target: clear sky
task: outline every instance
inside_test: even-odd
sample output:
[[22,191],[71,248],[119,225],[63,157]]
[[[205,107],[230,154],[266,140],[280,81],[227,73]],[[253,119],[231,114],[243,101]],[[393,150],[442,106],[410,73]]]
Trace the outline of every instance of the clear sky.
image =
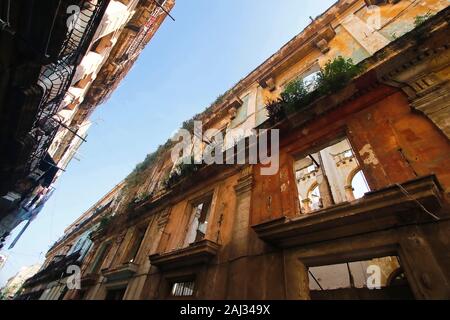
[[5,266],[0,272],[0,287],[22,267],[42,261],[48,249],[63,233],[64,229],[119,182],[141,161],[160,144],[165,142],[182,123],[207,107],[220,95],[245,76],[309,24],[310,17],[315,17],[332,5],[336,0],[178,0],[171,14],[176,18],[175,22],[167,18],[120,86],[106,103],[98,108],[91,118],[94,123],[89,132],[88,141],[79,150],[78,161],[74,159],[56,184],[56,191],[43,210],[12,250],[5,250],[20,228],[15,230],[1,253],[9,256]]

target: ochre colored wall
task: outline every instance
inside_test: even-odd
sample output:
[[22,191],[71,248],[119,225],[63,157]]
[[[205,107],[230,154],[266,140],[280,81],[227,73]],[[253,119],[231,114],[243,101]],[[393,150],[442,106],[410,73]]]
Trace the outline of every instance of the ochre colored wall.
[[401,91],[385,86],[379,86],[378,88],[297,130],[281,141],[280,160],[280,170],[275,176],[259,176],[259,166],[255,166],[254,173],[255,183],[253,191],[251,224],[256,224],[283,216],[292,217],[299,213],[298,206],[297,193],[293,170],[293,155],[306,152],[319,144],[346,132],[365,175],[372,190],[379,189],[395,183],[400,183],[425,175],[435,174],[446,192],[450,191],[450,173],[448,169],[450,161],[450,143],[437,127],[426,117],[410,108],[407,98]]

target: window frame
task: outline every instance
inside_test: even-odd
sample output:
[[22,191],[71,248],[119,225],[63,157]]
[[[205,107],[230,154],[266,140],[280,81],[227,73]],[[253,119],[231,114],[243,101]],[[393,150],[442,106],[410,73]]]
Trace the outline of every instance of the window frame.
[[[185,237],[183,243],[183,247],[186,247],[193,243],[206,239],[208,234],[209,220],[212,214],[212,206],[214,194],[215,192],[211,191],[199,197],[189,201],[187,206],[189,214],[189,219],[186,226],[185,231],[186,229]],[[197,228],[196,226],[195,231],[191,228],[195,221],[195,216],[196,214],[195,209],[201,204],[208,203],[207,209],[205,213],[205,207],[202,207],[198,221]],[[199,238],[199,228],[201,224],[200,219],[204,213],[206,215],[202,224],[207,224],[204,232],[203,237]],[[190,241],[191,234],[195,232],[195,236],[193,241]]]
[[[325,135],[309,143],[308,142],[309,147],[301,150],[295,150],[290,153],[295,163],[300,160],[330,147],[336,145],[345,140],[347,141],[349,145],[358,166],[358,171],[360,171],[364,177],[370,192],[373,189],[370,183],[370,177],[366,174],[366,169],[357,152],[356,152],[350,136],[347,129],[341,127],[341,128]],[[308,214],[316,212],[322,209],[330,207],[347,201],[350,202],[355,200],[345,200],[337,202],[333,194],[332,190],[329,191],[334,203],[333,205],[323,206],[323,208],[311,210]],[[298,210],[298,214],[303,215],[305,214],[302,209],[299,203]],[[297,173],[294,165],[292,168],[295,177],[297,177]],[[298,182],[296,178],[297,195],[300,196],[300,193],[298,189]],[[327,173],[326,168],[322,168],[326,175]],[[345,183],[342,187],[346,187]]]

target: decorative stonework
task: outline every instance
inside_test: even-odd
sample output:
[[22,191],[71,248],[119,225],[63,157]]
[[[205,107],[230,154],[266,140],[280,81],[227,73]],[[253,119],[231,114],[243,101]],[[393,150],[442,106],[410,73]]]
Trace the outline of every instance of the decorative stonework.
[[172,252],[160,254],[154,254],[149,256],[151,264],[159,268],[164,270],[173,269],[191,266],[199,264],[204,264],[208,262],[217,255],[220,245],[216,243],[209,240],[202,240],[191,244],[186,248],[176,250]]
[[431,49],[424,45],[424,48],[415,49],[414,54],[405,55],[408,59],[403,59],[399,61],[393,61],[386,69],[382,79],[386,84],[399,87],[407,94],[411,102],[411,106],[425,115],[450,139],[450,83],[447,75],[450,69],[450,51],[448,45],[443,45],[439,47],[435,47]]
[[[441,187],[434,176],[428,176],[403,183],[401,186],[395,185],[368,193],[365,197],[350,203],[347,202],[317,211],[313,214],[291,219],[284,217],[252,226],[262,240],[281,247],[289,247],[307,244],[381,230],[398,227],[404,225],[425,223],[436,220],[436,217],[443,218],[448,218],[448,214],[444,213],[442,209],[442,202],[443,196]],[[435,217],[428,213],[432,211]],[[366,222],[370,217],[370,223]]]
[[130,277],[136,273],[138,269],[138,265],[130,262],[131,263],[126,263],[122,265],[112,269],[106,269],[102,270],[102,274],[106,277],[108,282],[118,281],[130,278]]
[[246,192],[250,192],[253,185],[253,183],[252,166],[247,166],[241,171],[239,181],[238,179],[238,184],[234,187],[237,195],[238,196]]
[[158,228],[159,231],[163,231],[169,219],[170,213],[170,208],[165,208],[160,214],[158,218],[157,224]]

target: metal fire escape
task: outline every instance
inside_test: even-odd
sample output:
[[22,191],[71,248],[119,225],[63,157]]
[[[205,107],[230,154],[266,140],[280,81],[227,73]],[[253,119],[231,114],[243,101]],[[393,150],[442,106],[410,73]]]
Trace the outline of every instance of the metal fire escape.
[[[40,161],[44,158],[50,146],[62,123],[57,114],[63,101],[65,95],[70,86],[78,65],[88,48],[110,0],[83,0],[78,2],[79,11],[75,11],[72,22],[68,26],[68,31],[55,62],[43,67],[39,76],[38,83],[43,89],[44,93],[39,105],[37,116],[30,133],[35,143],[28,164],[28,172],[32,171],[39,166]],[[61,8],[55,15],[64,16],[66,8]]]

